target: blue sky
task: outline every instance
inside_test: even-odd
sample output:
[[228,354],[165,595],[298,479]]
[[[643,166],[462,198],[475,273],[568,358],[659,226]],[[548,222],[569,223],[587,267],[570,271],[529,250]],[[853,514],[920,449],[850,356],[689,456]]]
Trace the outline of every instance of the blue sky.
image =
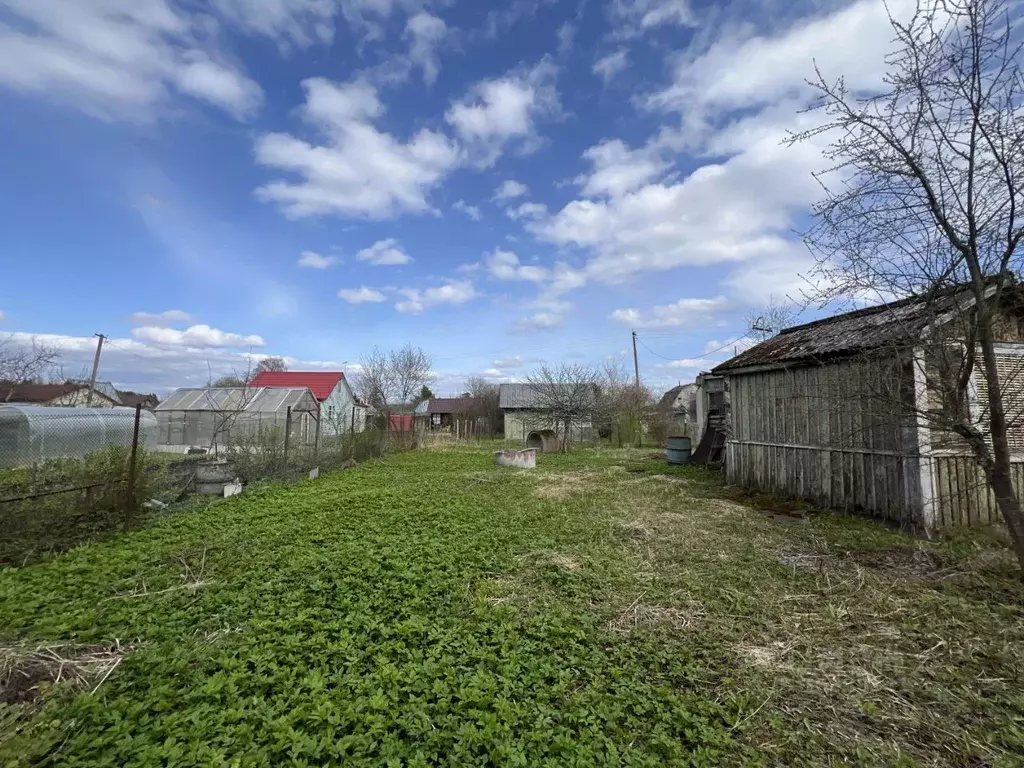
[[787,131],[809,126],[807,78],[816,60],[825,72],[866,88],[879,79],[890,34],[880,1],[707,5],[683,0],[512,0],[500,3],[416,0],[0,0],[0,254],[0,334],[43,338],[63,347],[68,374],[86,366],[96,331],[111,337],[100,376],[130,388],[163,391],[243,366],[246,353],[286,355],[294,368],[352,366],[373,347],[417,343],[434,356],[438,392],[457,392],[467,375],[507,380],[525,376],[540,360],[625,361],[632,327],[641,335],[641,374],[655,389],[689,379],[724,356],[708,352],[741,335],[748,310],[798,292],[811,264],[794,231],[820,192],[810,173],[823,167],[820,144],[781,145]]

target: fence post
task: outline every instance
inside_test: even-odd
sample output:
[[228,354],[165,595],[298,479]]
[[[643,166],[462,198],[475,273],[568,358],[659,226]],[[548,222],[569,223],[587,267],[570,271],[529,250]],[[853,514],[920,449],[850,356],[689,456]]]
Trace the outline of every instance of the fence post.
[[141,413],[142,405],[137,403],[135,411],[133,434],[129,466],[127,507],[125,519],[125,527],[127,528],[135,509],[137,500],[136,495],[137,455],[140,427]]
[[286,413],[286,419],[284,441],[284,465],[283,470],[287,473],[289,454],[290,440],[290,436],[292,424],[292,407],[288,405]]

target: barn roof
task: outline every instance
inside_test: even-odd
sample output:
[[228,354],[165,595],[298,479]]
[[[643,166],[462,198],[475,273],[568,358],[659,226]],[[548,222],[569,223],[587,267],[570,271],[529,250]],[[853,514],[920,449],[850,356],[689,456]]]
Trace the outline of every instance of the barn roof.
[[313,372],[291,371],[264,371],[257,374],[248,385],[256,388],[265,387],[308,388],[319,402],[326,400],[334,389],[344,378],[343,372]]
[[429,414],[453,414],[462,415],[471,413],[482,405],[482,398],[464,397],[458,398],[431,398],[428,403],[426,411]]
[[847,356],[897,343],[920,338],[926,327],[942,314],[953,310],[961,299],[969,299],[962,288],[934,298],[912,297],[898,301],[844,313],[782,330],[779,334],[743,352],[712,369],[715,374],[726,373],[749,367],[793,365],[820,362],[832,358]]
[[[87,389],[89,385],[73,382],[53,384],[44,384],[28,383],[14,384],[8,383],[0,384],[0,402],[23,403],[44,403],[68,396],[80,390]],[[98,388],[95,393],[98,396],[107,397]],[[116,404],[120,404],[118,400],[112,400]]]
[[499,408],[504,409],[530,409],[547,407],[544,392],[549,391],[560,385],[557,384],[504,383],[499,386]]

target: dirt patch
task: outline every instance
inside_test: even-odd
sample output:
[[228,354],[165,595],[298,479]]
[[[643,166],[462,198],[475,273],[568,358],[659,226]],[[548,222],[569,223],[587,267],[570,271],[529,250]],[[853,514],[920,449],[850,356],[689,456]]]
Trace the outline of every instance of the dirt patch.
[[33,703],[43,696],[52,686],[63,683],[76,688],[90,688],[94,691],[109,677],[125,657],[134,648],[116,643],[112,646],[77,646],[66,644],[45,645],[34,648],[22,646],[0,646],[0,703],[5,705]]

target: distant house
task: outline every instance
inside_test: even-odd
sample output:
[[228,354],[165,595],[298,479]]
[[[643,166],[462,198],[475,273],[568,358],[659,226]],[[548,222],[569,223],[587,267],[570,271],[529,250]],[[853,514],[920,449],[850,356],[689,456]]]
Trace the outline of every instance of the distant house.
[[[77,382],[68,382],[61,384],[8,384],[0,385],[0,402],[19,403],[59,407],[85,407],[89,399],[89,385]],[[113,399],[97,389],[90,400],[93,407],[113,407],[121,405],[121,401]]]
[[[554,414],[550,405],[555,397],[549,390],[557,385],[521,383],[504,383],[499,386],[499,406],[503,413],[504,423],[504,434],[507,439],[526,439],[531,432],[550,431],[561,436],[565,430],[563,420]],[[589,409],[584,401],[578,415],[572,419],[572,432],[571,439],[575,441],[589,438],[593,431],[591,415],[585,412]],[[584,400],[588,400],[591,408],[596,401],[596,391],[591,388],[591,394]]]
[[118,394],[122,405],[133,408],[140,405],[144,410],[152,410],[156,408],[159,403],[159,399],[154,393],[142,394],[130,391],[124,391],[118,390]]
[[[964,341],[954,318],[970,310],[975,300],[965,292],[951,292],[927,302],[916,297],[791,327],[714,368],[705,380],[727,379],[730,401],[726,471],[730,483],[800,497],[824,506],[862,512],[911,527],[922,528],[985,524],[1001,517],[987,483],[963,439],[942,428],[944,409],[940,392],[949,386],[938,369],[938,354],[963,355]],[[1007,291],[996,326],[996,371],[1004,387],[1014,486],[1024,489],[1024,290]],[[981,435],[986,432],[987,380],[978,366],[972,372],[965,405]]]
[[365,427],[367,409],[356,397],[348,381],[343,372],[264,371],[259,373],[249,384],[250,387],[259,388],[269,387],[308,388],[319,403],[322,418],[321,435],[336,435],[351,431],[362,432]]
[[414,413],[427,431],[450,431],[466,435],[489,432],[490,426],[484,412],[487,404],[483,398],[461,397],[457,398],[431,398],[418,404]]

